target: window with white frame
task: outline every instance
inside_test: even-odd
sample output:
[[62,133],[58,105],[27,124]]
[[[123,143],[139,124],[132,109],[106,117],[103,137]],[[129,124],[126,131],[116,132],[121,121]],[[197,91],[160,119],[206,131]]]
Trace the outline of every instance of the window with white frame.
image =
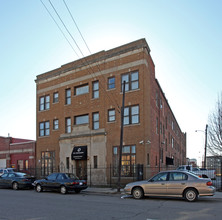
[[139,105],[134,105],[136,106],[129,106],[124,108],[124,125],[137,124],[139,123]]
[[125,80],[125,91],[135,90],[139,88],[139,75],[138,71],[134,71],[134,72],[123,74],[121,77],[121,85],[122,85],[121,89],[122,87],[121,91],[123,91],[123,84]]
[[115,109],[109,109],[108,112],[108,122],[112,122],[116,120],[115,115]]
[[53,130],[58,130],[59,128],[59,120],[58,119],[54,119],[53,122]]

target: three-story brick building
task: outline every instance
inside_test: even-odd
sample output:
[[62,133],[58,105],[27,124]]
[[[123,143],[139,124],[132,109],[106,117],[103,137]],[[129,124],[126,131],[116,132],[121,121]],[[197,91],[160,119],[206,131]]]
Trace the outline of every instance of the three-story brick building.
[[185,163],[186,155],[186,134],[182,132],[163,92],[155,76],[155,67],[151,57],[149,46],[144,38],[136,41],[107,51],[103,51],[64,65],[59,68],[37,76],[36,82],[37,92],[37,148],[36,155],[37,167],[41,168],[41,174],[46,175],[58,168],[66,172],[74,170],[81,178],[86,178],[94,184],[106,184],[116,179],[120,141],[120,124],[121,118],[120,111],[122,103],[123,90],[123,82],[126,82],[125,91],[124,129],[122,156],[122,176],[128,180],[135,175],[135,164],[141,164],[144,168],[143,178],[147,178],[152,172],[152,168],[160,168]]

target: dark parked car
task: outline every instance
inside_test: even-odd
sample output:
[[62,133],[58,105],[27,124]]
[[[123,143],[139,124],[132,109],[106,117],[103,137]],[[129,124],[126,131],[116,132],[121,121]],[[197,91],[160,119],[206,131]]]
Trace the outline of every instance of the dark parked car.
[[79,178],[73,174],[69,173],[52,173],[52,174],[45,178],[46,179],[36,180],[33,184],[34,186],[36,191],[39,192],[43,191],[44,190],[57,190],[61,192],[62,194],[66,194],[69,191],[74,191],[77,193],[78,193],[82,190],[86,189],[88,187],[87,184],[86,180],[79,180]]
[[16,172],[12,172],[14,173],[5,173],[0,176],[0,187],[9,188],[11,188],[15,190],[23,188],[31,188],[33,187],[32,184],[34,182],[35,178],[28,175],[24,173]]

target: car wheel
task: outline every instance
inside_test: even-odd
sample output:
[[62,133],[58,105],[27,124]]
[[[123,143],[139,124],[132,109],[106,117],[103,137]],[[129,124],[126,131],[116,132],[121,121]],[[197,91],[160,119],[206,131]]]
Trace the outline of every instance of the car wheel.
[[63,194],[66,194],[67,192],[67,190],[65,186],[61,186],[60,188],[60,192]]
[[143,188],[137,187],[135,189],[134,187],[132,194],[135,199],[139,199],[143,198],[144,194],[143,190],[141,189]]
[[77,189],[76,188],[75,193],[80,193],[81,190]]
[[184,194],[185,199],[190,202],[191,202],[195,201],[198,197],[198,194],[196,190],[194,189],[187,189]]
[[35,189],[37,193],[38,191],[38,193],[41,192],[42,192],[42,186],[39,184],[38,183]]
[[18,183],[17,182],[13,182],[12,186],[13,190],[18,190],[19,186],[18,188]]

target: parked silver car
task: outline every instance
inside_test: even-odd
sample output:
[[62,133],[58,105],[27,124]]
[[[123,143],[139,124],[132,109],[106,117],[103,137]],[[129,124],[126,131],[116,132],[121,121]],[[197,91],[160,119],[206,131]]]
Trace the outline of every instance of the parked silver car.
[[126,185],[124,189],[125,193],[131,195],[136,199],[140,199],[145,196],[158,196],[163,197],[161,196],[174,197],[181,197],[185,198],[189,202],[195,201],[199,196],[213,196],[215,192],[215,188],[212,185],[212,180],[204,178],[200,178],[194,174],[190,173],[190,172],[174,170],[175,171],[163,171],[159,173],[153,177],[148,180],[133,182]]

